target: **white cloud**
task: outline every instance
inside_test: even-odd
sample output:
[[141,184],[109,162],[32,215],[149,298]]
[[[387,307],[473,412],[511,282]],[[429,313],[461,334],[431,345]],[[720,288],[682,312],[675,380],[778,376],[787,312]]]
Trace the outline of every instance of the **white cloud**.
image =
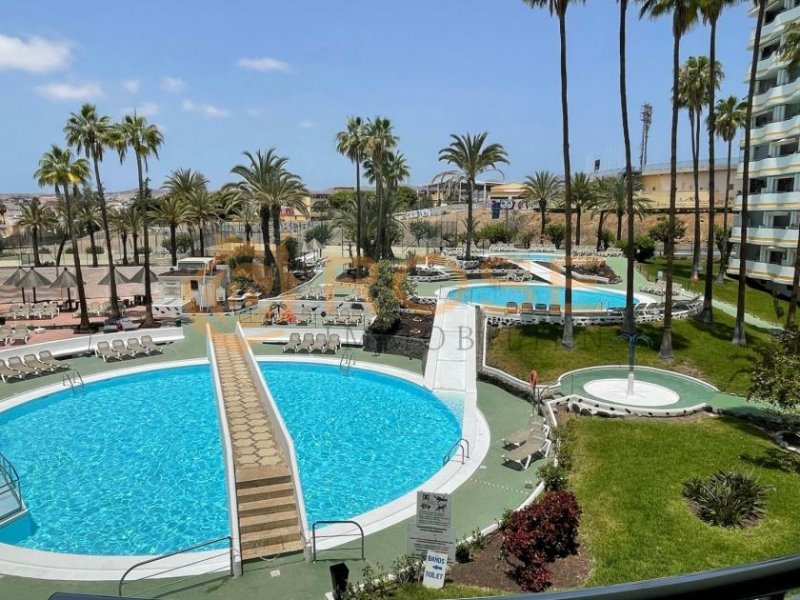
[[140,88],[140,81],[135,79],[130,79],[122,81],[122,87],[127,91],[133,94],[137,93]]
[[314,127],[314,123],[310,121],[303,121],[299,123],[299,128],[309,129]]
[[58,101],[84,101],[96,99],[104,96],[103,90],[98,84],[92,83],[77,84],[65,83],[52,83],[36,87],[36,90],[41,96],[49,100]]
[[258,118],[262,116],[264,112],[260,109],[252,108],[247,108],[246,111],[247,116]]
[[159,104],[152,102],[145,102],[135,106],[123,108],[121,112],[124,114],[130,114],[135,113],[142,116],[151,117],[159,113]]
[[161,86],[163,90],[169,93],[176,93],[181,91],[186,88],[186,82],[181,79],[168,76],[163,76],[161,79]]
[[238,61],[238,66],[242,68],[259,71],[266,72],[272,71],[289,72],[291,69],[290,65],[280,60],[267,57],[261,58],[243,58]]
[[71,59],[71,50],[69,43],[50,40],[35,36],[25,41],[19,38],[7,36],[0,34],[0,70],[16,69],[36,73],[45,73],[66,67]]
[[230,116],[230,111],[208,104],[198,103],[188,100],[183,100],[182,107],[184,111],[197,113],[212,118],[224,118]]

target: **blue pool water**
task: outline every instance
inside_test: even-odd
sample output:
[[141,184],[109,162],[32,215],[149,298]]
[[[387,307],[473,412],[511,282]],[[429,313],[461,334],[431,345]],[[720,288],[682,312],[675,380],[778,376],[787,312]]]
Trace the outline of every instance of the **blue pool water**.
[[[505,307],[507,302],[515,302],[519,305],[523,302],[551,304],[559,304],[564,307],[564,288],[560,286],[554,286],[543,284],[498,284],[490,285],[469,286],[452,290],[448,293],[448,298],[455,299],[464,302]],[[577,310],[598,310],[617,307],[625,307],[625,295],[617,292],[593,289],[573,288],[573,308]],[[638,303],[638,299],[634,298],[634,303]]]
[[538,262],[547,263],[553,262],[557,258],[564,259],[564,254],[563,252],[559,254],[555,253],[519,252],[521,253],[514,252],[512,253],[501,253],[498,255],[507,257],[513,260],[530,260]]
[[227,497],[216,403],[209,366],[195,366],[156,371],[87,384],[82,392],[61,391],[0,413],[0,449],[17,468],[29,514],[0,529],[0,542],[36,549],[83,554],[122,555],[162,554],[229,533]]
[[395,499],[419,486],[441,468],[443,456],[460,436],[460,425],[452,413],[430,392],[421,387],[394,377],[353,368],[348,376],[341,374],[336,366],[301,363],[266,362],[259,365],[293,438],[300,472],[308,522],[351,518]]

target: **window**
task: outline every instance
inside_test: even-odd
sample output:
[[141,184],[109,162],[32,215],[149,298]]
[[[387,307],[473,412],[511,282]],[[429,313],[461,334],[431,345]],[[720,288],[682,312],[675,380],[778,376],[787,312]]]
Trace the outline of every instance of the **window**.
[[777,180],[776,191],[779,192],[789,192],[794,191],[794,176],[789,178],[782,178]]
[[190,288],[192,291],[196,291],[199,289],[199,285],[197,280],[190,280]]

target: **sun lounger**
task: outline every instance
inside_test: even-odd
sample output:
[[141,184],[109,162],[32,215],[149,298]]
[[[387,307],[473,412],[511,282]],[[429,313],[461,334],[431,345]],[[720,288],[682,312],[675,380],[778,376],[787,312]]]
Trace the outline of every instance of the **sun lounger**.
[[301,343],[296,350],[297,353],[302,351],[306,352],[310,352],[311,349],[314,344],[314,335],[311,333],[304,333]]
[[319,351],[320,353],[324,353],[327,345],[327,336],[322,333],[318,333],[315,340],[313,345],[309,348],[309,352],[314,352]]
[[502,458],[504,463],[514,463],[519,465],[522,470],[526,470],[534,460],[540,458],[544,455],[543,451],[544,441],[539,435],[532,431],[526,441],[520,446],[504,454]]
[[560,304],[550,304],[549,307],[548,311],[548,315],[552,316],[561,317],[561,308]]
[[138,338],[131,338],[127,340],[127,349],[130,355],[134,357],[137,356],[143,356],[149,354],[146,348],[142,346]]
[[507,302],[506,304],[506,308],[505,313],[508,314],[518,314],[519,311],[518,306],[516,302]]
[[519,446],[527,441],[537,432],[541,432],[540,437],[543,443],[545,437],[543,429],[544,425],[544,418],[538,415],[533,414],[529,419],[527,427],[521,430],[515,432],[507,436],[502,439],[502,445],[505,447]]
[[312,318],[310,311],[304,310],[297,315],[297,319],[295,323],[297,325],[307,325],[311,322]]
[[8,364],[7,362],[9,368],[22,374],[23,375],[34,374],[38,374],[39,370],[36,368],[31,367],[23,363],[22,359],[18,356],[13,356],[8,358]]
[[0,359],[0,378],[3,382],[7,382],[11,379],[21,379],[25,376],[23,374],[17,371],[10,369],[6,364],[5,360]]
[[29,367],[40,373],[47,372],[53,372],[57,370],[57,367],[47,364],[43,363],[35,354],[32,353],[24,355],[23,360],[24,364]]
[[27,327],[17,327],[11,334],[8,339],[8,343],[11,344],[15,343],[17,341],[22,341],[23,343],[27,343],[30,335],[30,333]]
[[97,344],[95,351],[96,355],[102,358],[104,362],[107,362],[109,358],[113,358],[117,360],[121,360],[121,358],[117,352],[113,350],[107,341],[102,341]]
[[340,335],[333,333],[328,336],[326,351],[330,351],[330,352],[334,353],[341,348],[341,344]]
[[296,353],[299,346],[300,346],[301,342],[300,334],[295,332],[296,333],[291,333],[288,342],[284,345],[283,350],[284,353],[291,351]]
[[149,335],[143,335],[141,338],[141,343],[144,348],[148,351],[148,354],[158,353],[159,354],[163,353],[163,349],[154,343],[152,337]]
[[135,354],[128,348],[123,340],[119,339],[114,339],[111,345],[113,351],[114,351],[118,354],[120,358],[133,357]]
[[39,360],[46,365],[53,367],[56,369],[63,368],[69,368],[69,362],[63,361],[59,361],[54,358],[52,354],[49,350],[43,350],[39,352]]
[[520,311],[520,315],[530,315],[534,314],[534,308],[532,303],[528,302],[523,302],[521,305]]

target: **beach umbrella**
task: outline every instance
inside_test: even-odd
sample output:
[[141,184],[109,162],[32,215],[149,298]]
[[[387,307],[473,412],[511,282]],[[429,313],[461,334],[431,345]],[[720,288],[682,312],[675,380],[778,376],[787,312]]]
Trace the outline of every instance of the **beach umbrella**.
[[[19,267],[12,273],[12,275],[5,280],[2,287],[8,287],[21,288],[18,284],[22,277],[25,275],[26,271],[23,268]],[[22,298],[24,304],[26,301],[24,288],[22,288]]]
[[36,295],[36,287],[46,287],[51,285],[51,281],[39,273],[32,268],[20,278],[18,282],[18,287],[23,288],[30,287],[28,288],[33,288],[33,299],[34,303],[37,302]]
[[[145,275],[145,269],[143,266],[139,271],[135,273],[132,277],[128,278],[128,282],[133,283],[137,283],[141,284],[144,283]],[[149,277],[151,282],[158,282],[158,276],[151,270],[149,270]]]
[[319,251],[321,254],[323,247],[316,238],[312,238],[311,242],[311,246],[314,252],[315,251]]
[[72,302],[71,295],[71,288],[79,286],[76,278],[66,267],[64,269],[53,282],[50,287],[57,289],[67,289],[68,303],[71,307]]
[[[115,270],[115,281],[118,285],[123,284],[130,283],[131,281],[121,273]],[[98,281],[98,285],[103,285],[101,286],[109,285],[110,287],[111,282],[110,271],[105,274],[105,276]]]

